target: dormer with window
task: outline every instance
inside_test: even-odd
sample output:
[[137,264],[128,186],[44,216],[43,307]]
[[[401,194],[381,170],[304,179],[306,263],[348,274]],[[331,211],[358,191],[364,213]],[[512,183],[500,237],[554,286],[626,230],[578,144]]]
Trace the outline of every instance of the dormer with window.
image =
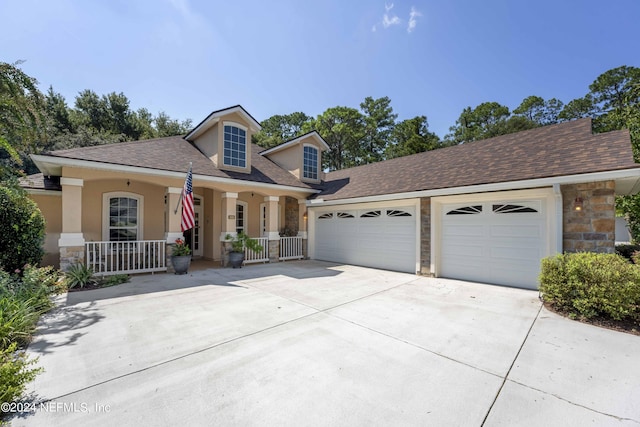
[[251,136],[261,129],[260,125],[241,105],[217,111],[212,113],[184,137],[191,142],[203,153],[220,169],[247,173],[251,173]]
[[303,182],[318,183],[322,181],[322,152],[329,150],[329,146],[315,130],[311,132],[264,151],[259,154],[267,157],[278,165],[291,173]]

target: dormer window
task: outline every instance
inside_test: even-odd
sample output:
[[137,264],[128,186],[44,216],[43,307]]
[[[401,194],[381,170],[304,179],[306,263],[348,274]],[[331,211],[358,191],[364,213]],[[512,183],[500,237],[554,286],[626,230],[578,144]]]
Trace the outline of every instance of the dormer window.
[[223,161],[224,165],[242,168],[246,168],[247,162],[246,128],[245,128],[233,123],[226,122],[224,125],[224,146]]
[[307,179],[316,180],[318,179],[318,171],[319,167],[318,162],[318,149],[315,147],[309,145],[305,145],[303,149],[303,178]]

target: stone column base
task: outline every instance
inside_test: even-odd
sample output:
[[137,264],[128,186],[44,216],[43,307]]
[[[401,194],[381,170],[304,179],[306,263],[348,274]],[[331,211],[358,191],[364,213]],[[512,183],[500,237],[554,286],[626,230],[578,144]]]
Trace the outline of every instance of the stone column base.
[[175,273],[175,270],[171,261],[171,257],[174,249],[176,245],[174,244],[176,243],[167,243],[165,246],[165,253],[166,253],[165,257],[166,257],[165,261],[167,269],[167,273]]
[[232,246],[230,241],[222,241],[221,244],[221,263],[223,267],[227,267],[229,264],[229,254],[231,251]]
[[71,266],[77,264],[85,264],[85,246],[64,246],[60,248],[60,269],[63,271],[68,271]]
[[269,258],[270,262],[278,262],[279,260],[280,239],[276,240],[269,240],[268,242]]

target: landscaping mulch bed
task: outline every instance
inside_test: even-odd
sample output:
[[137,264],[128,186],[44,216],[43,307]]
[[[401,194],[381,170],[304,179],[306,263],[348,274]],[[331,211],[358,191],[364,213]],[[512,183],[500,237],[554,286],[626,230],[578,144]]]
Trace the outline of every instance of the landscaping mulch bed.
[[[636,321],[626,320],[618,321],[601,317],[588,319],[580,317],[576,317],[572,319],[580,322],[617,331],[640,336],[640,323]],[[570,318],[569,313],[558,309],[549,302],[544,302],[545,308],[562,316]]]

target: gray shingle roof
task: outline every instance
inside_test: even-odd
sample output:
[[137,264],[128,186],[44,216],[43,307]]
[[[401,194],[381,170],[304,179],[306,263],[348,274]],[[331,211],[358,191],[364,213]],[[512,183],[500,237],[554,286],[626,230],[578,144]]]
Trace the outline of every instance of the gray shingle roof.
[[313,197],[332,200],[485,184],[634,168],[640,167],[633,159],[629,132],[625,130],[593,135],[590,118],[572,121],[469,143],[328,173],[321,193]]
[[292,174],[278,166],[266,157],[258,154],[265,149],[252,143],[251,156],[252,169],[250,174],[222,170],[217,168],[212,161],[201,152],[191,143],[179,136],[146,140],[61,150],[48,153],[49,156],[121,165],[134,166],[168,171],[187,172],[189,162],[193,162],[193,173],[200,175],[236,179],[240,180],[284,185],[309,189],[311,187],[295,178]]

